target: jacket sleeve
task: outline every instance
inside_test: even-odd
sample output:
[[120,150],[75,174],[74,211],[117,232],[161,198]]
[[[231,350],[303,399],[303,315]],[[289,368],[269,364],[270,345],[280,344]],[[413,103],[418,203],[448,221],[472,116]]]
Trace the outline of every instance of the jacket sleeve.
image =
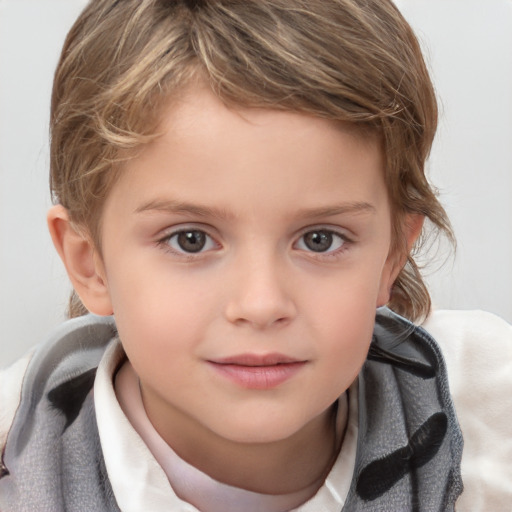
[[434,337],[441,347],[446,361],[450,388],[464,440],[461,470],[465,490],[457,502],[457,511],[501,511],[510,510],[512,497],[512,326],[497,316],[479,311],[437,311],[430,316],[423,326]]
[[5,369],[0,369],[0,453],[3,451],[9,430],[13,420],[21,398],[21,389],[25,373],[33,352],[32,352]]

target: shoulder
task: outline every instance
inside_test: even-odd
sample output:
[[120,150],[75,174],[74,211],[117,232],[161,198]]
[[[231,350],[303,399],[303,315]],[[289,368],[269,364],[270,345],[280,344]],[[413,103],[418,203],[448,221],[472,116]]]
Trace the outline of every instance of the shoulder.
[[446,361],[450,388],[464,440],[464,449],[462,463],[462,474],[465,490],[458,503],[461,510],[508,510],[512,499],[512,411],[511,403],[512,389],[512,326],[497,316],[481,311],[435,311],[422,326],[437,340]]
[[449,336],[455,339],[455,342],[459,341],[470,342],[478,342],[485,338],[491,337],[496,341],[492,343],[509,342],[512,340],[512,326],[501,318],[491,313],[479,310],[466,311],[458,310],[434,310],[427,318],[422,325],[426,330],[438,336],[440,340],[447,341],[445,338]]
[[71,395],[75,387],[68,385],[85,373],[87,377],[98,364],[108,344],[116,334],[114,320],[109,317],[104,318],[89,315],[64,322],[56,328],[45,342],[36,346],[32,352],[6,369],[0,371],[0,450],[4,449],[7,437],[16,416],[18,424],[23,424],[24,420],[32,415],[33,410],[42,399],[44,392],[54,389],[64,390]]
[[[446,361],[452,396],[467,395],[468,388],[482,397],[491,395],[498,399],[500,394],[504,399],[507,386],[512,386],[512,326],[502,319],[490,313],[479,311],[434,311],[421,326],[430,333],[440,346]],[[502,384],[499,388],[493,387],[492,382]]]
[[33,351],[24,357],[5,369],[0,369],[0,452],[3,450],[9,430],[20,402],[21,394],[21,389],[25,373],[33,353]]

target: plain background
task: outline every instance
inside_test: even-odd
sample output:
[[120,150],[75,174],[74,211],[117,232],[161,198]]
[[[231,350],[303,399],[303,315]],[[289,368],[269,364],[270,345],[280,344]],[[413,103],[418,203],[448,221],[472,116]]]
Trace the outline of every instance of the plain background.
[[[401,0],[396,2],[418,33],[431,69],[441,104],[440,128],[429,165],[429,173],[452,220],[458,240],[458,254],[441,266],[432,264],[429,279],[436,307],[456,309],[486,309],[512,321],[512,50],[512,0]],[[52,247],[46,228],[45,215],[50,203],[48,188],[48,115],[52,76],[66,32],[86,2],[82,0],[0,0],[0,366],[8,364],[46,336],[52,327],[63,320],[69,288],[63,268]],[[446,260],[446,249],[440,248],[438,262]]]

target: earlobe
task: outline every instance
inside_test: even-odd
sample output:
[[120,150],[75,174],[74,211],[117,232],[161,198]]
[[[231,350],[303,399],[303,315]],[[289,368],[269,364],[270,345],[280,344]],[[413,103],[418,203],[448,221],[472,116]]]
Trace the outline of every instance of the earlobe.
[[400,272],[406,263],[409,255],[416,241],[421,233],[425,218],[423,214],[406,214],[403,224],[403,238],[405,243],[403,249],[400,253],[390,254],[387,260],[382,274],[377,303],[377,307],[386,305],[391,300],[392,287]]
[[55,247],[66,268],[67,273],[76,292],[87,309],[93,313],[104,316],[112,315],[113,311],[102,262],[90,238],[85,234],[77,230],[70,221],[67,209],[60,205],[55,205],[49,211],[47,217],[48,227]]

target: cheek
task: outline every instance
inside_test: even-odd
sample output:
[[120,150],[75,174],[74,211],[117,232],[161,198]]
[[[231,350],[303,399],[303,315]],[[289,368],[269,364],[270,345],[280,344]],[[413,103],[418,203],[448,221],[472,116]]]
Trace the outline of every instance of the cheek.
[[323,358],[325,365],[325,385],[332,388],[333,384],[342,388],[348,386],[357,375],[366,357],[373,333],[376,313],[376,302],[378,297],[380,272],[368,273],[365,277],[355,272],[343,276],[323,288],[322,293],[316,293],[311,296],[309,304],[310,320],[317,345],[318,352]]
[[325,323],[331,323],[335,326],[341,323],[356,330],[359,324],[373,323],[375,316],[377,299],[379,295],[384,274],[382,261],[366,265],[362,263],[316,279],[314,275],[306,286],[309,291],[307,295],[310,309],[315,311],[314,315]]
[[149,365],[158,360],[170,362],[183,359],[185,354],[192,352],[201,340],[214,318],[219,316],[219,302],[213,294],[214,286],[205,285],[204,276],[170,270],[169,266],[156,261],[154,265],[149,265],[147,261],[138,263],[132,260],[131,265],[119,265],[109,281],[111,285],[111,294],[115,318],[123,345],[134,366],[141,363]]
[[375,303],[370,300],[356,300],[353,296],[324,306],[322,316],[316,317],[322,320],[316,320],[317,332],[322,333],[322,338],[327,342],[327,351],[331,352],[338,361],[347,362],[364,358],[373,333],[376,312]]
[[[360,311],[346,310],[347,314],[343,315],[338,314],[336,320],[332,319],[330,323],[325,322],[317,332],[322,334],[317,337],[317,341],[321,338],[323,344],[317,343],[316,354],[316,365],[315,380],[305,392],[311,394],[311,399],[316,401],[324,407],[334,402],[353,382],[357,377],[365,361],[372,338],[375,315],[375,310],[362,315]],[[319,396],[313,396],[315,389]]]

